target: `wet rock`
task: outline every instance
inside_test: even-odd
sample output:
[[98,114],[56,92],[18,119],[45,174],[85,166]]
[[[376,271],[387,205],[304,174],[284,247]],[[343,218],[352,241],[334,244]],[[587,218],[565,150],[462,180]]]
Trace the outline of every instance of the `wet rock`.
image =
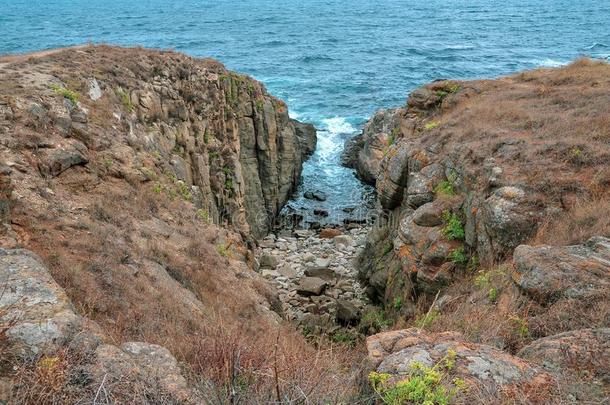
[[325,289],[327,285],[326,281],[316,277],[303,277],[300,281],[296,289],[298,294],[305,296],[318,296],[322,294]]
[[326,210],[318,209],[316,209],[313,211],[315,215],[323,217],[327,217],[329,216],[329,212]]
[[534,247],[525,245],[516,248],[513,257],[515,268],[513,278],[518,287],[544,305],[560,298],[569,298],[582,299],[610,289],[610,239],[601,237],[594,237],[583,245],[561,247],[543,246]]
[[326,201],[327,197],[325,193],[319,190],[315,190],[317,191],[308,191],[304,193],[304,198],[324,202],[322,201]]
[[291,118],[291,122],[295,129],[295,132],[300,144],[302,153],[304,158],[305,158],[313,154],[316,148],[317,141],[316,128],[312,124],[302,123]]

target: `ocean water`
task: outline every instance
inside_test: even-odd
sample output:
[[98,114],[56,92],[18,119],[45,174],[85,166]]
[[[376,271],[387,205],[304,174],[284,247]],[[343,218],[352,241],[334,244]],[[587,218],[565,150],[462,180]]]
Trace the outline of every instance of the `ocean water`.
[[[271,93],[287,101],[292,117],[315,124],[319,130],[319,147],[305,166],[303,184],[291,204],[295,209],[316,207],[330,210],[333,218],[339,221],[346,215],[341,208],[365,206],[372,190],[361,185],[350,170],[339,166],[344,141],[359,131],[366,120],[375,110],[403,104],[409,91],[422,84],[438,78],[466,79],[496,76],[542,66],[558,66],[584,55],[610,60],[610,0],[385,0],[376,2],[368,0],[205,0],[0,0],[0,54],[24,52],[90,42],[175,49],[196,56],[210,56],[218,59],[231,69],[246,73],[265,83]],[[302,191],[319,188],[328,195],[327,201],[315,203],[302,199]]]

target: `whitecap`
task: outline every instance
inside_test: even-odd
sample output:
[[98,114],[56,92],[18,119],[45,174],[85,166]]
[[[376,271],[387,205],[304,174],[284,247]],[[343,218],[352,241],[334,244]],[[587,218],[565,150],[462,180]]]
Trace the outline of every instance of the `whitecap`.
[[563,66],[567,64],[567,62],[563,61],[556,60],[548,58],[544,58],[546,59],[532,61],[536,66],[545,67],[558,67]]
[[345,118],[341,117],[335,117],[331,118],[323,119],[322,121],[328,131],[332,134],[350,134],[356,132],[356,130]]

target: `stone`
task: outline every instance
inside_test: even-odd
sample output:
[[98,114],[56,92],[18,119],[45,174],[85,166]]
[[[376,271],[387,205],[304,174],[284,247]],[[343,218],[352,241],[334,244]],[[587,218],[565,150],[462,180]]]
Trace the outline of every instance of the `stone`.
[[261,269],[265,268],[270,269],[275,269],[277,266],[279,262],[278,258],[276,256],[267,254],[263,254],[260,259],[259,263]]
[[584,299],[590,299],[597,294],[602,294],[610,289],[610,239],[602,237],[594,237],[582,245],[561,247],[545,246],[539,246],[535,247],[523,245],[516,248],[513,255],[515,270],[513,274],[513,278],[518,287],[536,300],[543,304],[551,303],[561,298]]
[[332,270],[326,267],[313,267],[305,269],[305,275],[308,277],[316,277],[322,279],[326,281],[331,281],[337,278],[336,273]]
[[80,141],[73,141],[73,142],[64,146],[46,151],[41,154],[38,166],[42,175],[46,177],[56,177],[63,172],[74,166],[87,164],[89,161],[85,153],[87,148]]
[[4,312],[2,320],[14,320],[6,332],[6,336],[21,356],[26,357],[52,352],[68,342],[82,324],[81,318],[73,311],[71,303],[63,290],[52,278],[46,267],[37,255],[30,251],[22,249],[0,249],[0,284],[2,288],[0,295],[0,312]]
[[99,100],[102,96],[102,91],[97,80],[95,78],[91,78],[88,83],[89,87],[88,93],[90,100],[95,101]]
[[329,267],[330,265],[330,259],[324,258],[316,258],[314,262],[316,267]]
[[338,322],[343,325],[355,325],[359,323],[360,317],[360,311],[352,302],[345,300],[340,299],[336,301],[336,317]]
[[584,329],[571,331],[545,337],[534,341],[520,350],[518,356],[538,364],[551,373],[559,373],[567,369],[571,369],[575,371],[588,370],[598,377],[606,378],[610,377],[610,328],[600,328],[596,329]]
[[[167,349],[157,345],[140,342],[127,342],[120,347],[109,345],[100,345],[95,352],[95,363],[89,368],[96,386],[100,386],[104,380],[110,386],[117,384],[124,384],[129,387],[146,387],[157,395],[157,399],[165,398],[168,402],[191,404],[200,403],[195,392],[190,389],[177,361]],[[154,398],[154,394],[148,393]]]
[[316,129],[312,124],[302,123],[296,120],[292,119],[290,121],[294,127],[296,136],[299,140],[300,146],[302,152],[303,158],[311,156],[315,151],[317,142]]
[[318,209],[314,209],[314,215],[320,216],[323,217],[327,217],[329,216],[329,212],[326,210]]
[[333,238],[336,247],[347,247],[352,246],[354,245],[354,241],[350,236],[346,235],[340,235]]
[[316,277],[302,277],[296,289],[298,294],[305,296],[318,296],[322,294],[325,289],[327,285],[326,281]]
[[326,201],[327,197],[325,193],[319,190],[314,190],[316,191],[308,191],[304,193],[304,198],[324,202],[322,201]]
[[[467,342],[458,332],[428,333],[416,328],[412,328],[376,334],[367,338],[368,359],[377,372],[390,374],[393,381],[397,381],[410,372],[414,363],[418,362],[428,367],[432,367],[446,358],[448,351],[453,350],[456,355],[450,378],[460,378],[468,382],[472,389],[478,386],[492,396],[500,390],[525,384],[538,389],[542,392],[548,392],[555,379],[543,370],[532,365],[526,361],[490,346]],[[458,391],[456,401],[460,400],[459,396],[466,393]]]
[[320,238],[325,239],[331,239],[337,236],[342,234],[342,233],[339,229],[331,228],[326,228],[322,230],[321,229],[319,236]]
[[413,222],[418,225],[424,227],[433,227],[438,226],[443,224],[443,220],[442,216],[443,208],[437,204],[431,203],[425,203],[416,209],[413,215]]
[[290,265],[284,265],[279,269],[278,273],[283,276],[289,279],[297,278],[298,274],[298,273],[297,269]]

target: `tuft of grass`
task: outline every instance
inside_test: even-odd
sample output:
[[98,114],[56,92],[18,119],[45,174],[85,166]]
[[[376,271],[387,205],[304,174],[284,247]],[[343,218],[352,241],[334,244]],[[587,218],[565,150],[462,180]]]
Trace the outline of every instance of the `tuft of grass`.
[[445,210],[442,215],[445,225],[442,230],[443,235],[450,240],[464,240],[465,236],[465,231],[460,219],[457,214],[451,212],[447,210]]
[[438,310],[434,309],[429,312],[417,318],[414,323],[417,328],[424,329],[429,326],[439,317],[440,313]]
[[349,330],[344,328],[336,331],[331,335],[331,340],[336,343],[342,344],[350,347],[354,347],[356,343],[356,336]]
[[427,131],[437,128],[440,124],[440,122],[436,121],[433,121],[426,123],[424,127]]
[[57,94],[67,99],[71,102],[72,106],[76,107],[78,102],[79,94],[75,92],[64,87],[58,85],[54,83],[50,83],[50,88]]
[[126,110],[130,113],[134,111],[134,106],[130,98],[129,93],[121,88],[117,88],[116,92],[122,104]]
[[392,323],[388,320],[387,320],[382,310],[370,310],[365,312],[361,319],[360,323],[358,327],[361,333],[369,334],[377,333],[388,328]]
[[466,265],[469,261],[469,258],[465,252],[465,250],[463,246],[461,246],[451,251],[449,258],[454,264],[464,266],[462,265]]
[[232,255],[232,253],[230,249],[227,245],[223,244],[220,244],[216,246],[216,249],[219,255],[226,258],[230,258]]
[[196,215],[197,217],[205,222],[210,222],[209,213],[205,210],[201,208],[196,211]]

